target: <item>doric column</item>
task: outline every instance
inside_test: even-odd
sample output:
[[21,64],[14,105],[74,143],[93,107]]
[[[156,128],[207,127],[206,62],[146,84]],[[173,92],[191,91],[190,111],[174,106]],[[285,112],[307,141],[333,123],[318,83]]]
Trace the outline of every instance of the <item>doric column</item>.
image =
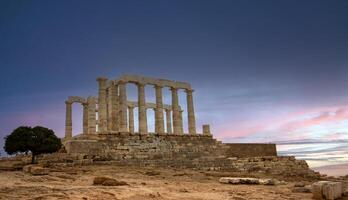
[[139,133],[142,134],[147,134],[147,119],[146,108],[145,95],[145,91],[144,84],[140,83],[137,83],[138,89],[138,107],[139,115],[138,113],[139,123]]
[[126,83],[121,81],[120,83],[119,81],[119,123],[119,131],[122,132],[127,132],[127,104],[126,87]]
[[106,83],[107,79],[102,77],[98,77],[97,80],[99,84],[98,97],[98,132],[103,132],[107,131],[107,108],[106,89]]
[[108,121],[107,119],[108,125],[108,130],[116,131],[117,117],[117,106],[116,102],[117,98],[116,91],[116,87],[114,83],[112,82],[111,82],[109,87],[107,91],[108,91]]
[[84,103],[82,104],[83,108],[83,134],[88,134],[88,104],[86,103]]
[[180,123],[179,129],[179,133],[183,133],[183,121],[182,116],[183,110],[179,110],[179,125]]
[[128,125],[129,127],[129,131],[130,133],[134,133],[134,107],[132,106],[128,106],[128,117],[129,121]]
[[180,134],[182,133],[180,129],[180,117],[178,97],[178,89],[173,87],[171,88],[172,98],[172,110],[173,130],[174,128],[173,133],[176,134]]
[[120,110],[119,106],[120,108],[119,103],[119,99],[120,99],[118,94],[119,92],[119,90],[118,85],[115,85],[115,103],[114,101],[115,107],[115,112],[116,110],[115,117],[115,123],[113,125],[113,130],[118,131],[119,131],[120,127],[119,129],[120,122],[119,111]]
[[67,102],[65,102],[66,106],[66,111],[65,128],[65,138],[67,138],[67,139],[72,137],[72,104],[73,103],[65,101]]
[[167,133],[170,134],[172,133],[172,129],[171,116],[171,110],[169,109],[165,109],[166,115],[166,125]]
[[156,102],[155,117],[155,132],[158,133],[164,133],[164,123],[163,108],[162,91],[162,86],[155,85]]
[[193,90],[191,89],[186,89],[187,103],[188,121],[188,126],[189,134],[196,134],[195,116],[194,111],[193,98],[193,94],[192,96]]
[[87,98],[88,110],[88,134],[95,134],[96,132],[96,105],[95,98],[91,96]]
[[203,129],[203,135],[207,135],[207,136],[211,135],[210,128],[211,127],[207,124],[203,124],[205,125],[202,125]]

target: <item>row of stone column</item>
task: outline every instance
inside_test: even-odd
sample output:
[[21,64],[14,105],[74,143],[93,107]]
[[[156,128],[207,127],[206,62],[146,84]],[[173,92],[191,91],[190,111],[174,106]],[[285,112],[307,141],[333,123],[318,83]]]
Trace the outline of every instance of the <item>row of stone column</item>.
[[[128,132],[127,121],[127,105],[126,82],[120,81],[115,85],[112,81],[109,87],[107,87],[107,79],[103,78],[98,78],[97,80],[99,84],[98,113],[98,126],[100,132],[111,131]],[[136,83],[138,92],[138,111],[139,133],[142,134],[147,134],[148,130],[147,125],[146,104],[145,97],[145,85],[142,83]],[[171,87],[172,99],[172,107],[173,133],[182,134],[183,132],[182,116],[180,112],[178,98],[178,88]],[[162,86],[155,85],[156,102],[155,115],[155,133],[164,133],[164,122],[163,109]],[[185,89],[187,98],[188,124],[190,134],[196,134],[195,119],[192,94],[193,90],[189,89]],[[167,127],[172,124],[170,120],[167,120]],[[130,129],[134,129],[134,125],[130,125]],[[171,128],[167,128],[168,132],[171,132]],[[133,114],[130,118],[134,118]],[[167,119],[169,119],[167,114]]]
[[[128,130],[130,133],[134,133],[134,106],[128,106]],[[173,132],[172,127],[172,125],[171,120],[172,122],[171,115],[172,111],[169,109],[164,109],[166,114],[166,129],[166,133],[170,133],[169,134]],[[156,122],[158,119],[156,116],[157,111],[156,113],[157,108],[153,108],[155,112],[155,130],[156,133],[163,133],[165,132],[164,129],[163,122],[161,127],[157,125],[156,127],[156,123],[157,124],[162,122]],[[180,127],[182,127],[182,110],[180,110]],[[162,113],[162,119],[163,117],[163,111]]]
[[[88,97],[86,102],[83,103],[79,102],[83,107],[83,133],[86,134],[95,134],[96,132],[96,103],[94,97]],[[71,138],[72,136],[72,104],[76,102],[65,101],[66,106],[66,110],[65,127],[65,138]]]

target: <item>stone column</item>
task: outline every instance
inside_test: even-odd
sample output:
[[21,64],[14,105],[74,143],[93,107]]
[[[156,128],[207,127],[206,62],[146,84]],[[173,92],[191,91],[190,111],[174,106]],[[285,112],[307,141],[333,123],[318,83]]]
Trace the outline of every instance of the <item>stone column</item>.
[[88,104],[86,103],[84,103],[82,104],[83,108],[83,134],[88,134]]
[[117,102],[116,87],[115,85],[112,81],[108,89],[108,126],[108,130],[116,131],[117,117],[117,107],[116,100]]
[[210,130],[210,126],[208,124],[204,124],[203,126],[202,124],[203,130],[203,135],[210,136],[211,134]]
[[113,125],[113,130],[118,131],[119,131],[120,127],[119,129],[120,122],[119,109],[120,111],[119,99],[120,99],[118,94],[119,92],[119,90],[118,85],[115,85],[115,103],[114,101],[115,107],[115,123]]
[[166,123],[167,133],[170,134],[172,133],[172,129],[171,116],[171,110],[167,109],[165,109],[166,113]]
[[126,87],[126,83],[121,81],[120,83],[119,81],[119,123],[119,131],[122,132],[127,132],[127,104]]
[[162,91],[162,86],[155,85],[156,101],[155,118],[155,132],[159,134],[164,133],[164,123],[163,108]]
[[65,101],[67,102],[65,102],[66,106],[66,111],[65,128],[65,138],[67,138],[68,139],[72,137],[72,104],[73,103]]
[[107,79],[102,77],[98,77],[97,80],[99,84],[98,97],[98,132],[106,132],[107,130],[107,108],[106,89],[106,83]]
[[193,94],[192,96],[193,90],[191,89],[186,89],[187,103],[188,121],[188,126],[189,134],[196,134],[195,116],[194,111],[193,98]]
[[134,132],[134,107],[132,106],[128,106],[128,113],[129,125],[128,123],[129,129],[129,131],[132,135]]
[[88,110],[88,134],[95,134],[96,132],[96,105],[95,98],[91,96],[87,98]]
[[173,128],[174,129],[173,132],[175,134],[180,134],[182,133],[180,129],[180,114],[179,109],[178,94],[178,90],[179,89],[171,87],[172,97],[172,106]]
[[182,116],[183,110],[179,110],[179,122],[180,126],[179,129],[179,133],[183,133],[184,132],[183,129],[183,121]]
[[142,134],[147,134],[147,119],[146,108],[145,95],[145,91],[144,84],[140,83],[137,84],[138,88],[138,107],[139,115],[138,113],[139,125],[139,133]]

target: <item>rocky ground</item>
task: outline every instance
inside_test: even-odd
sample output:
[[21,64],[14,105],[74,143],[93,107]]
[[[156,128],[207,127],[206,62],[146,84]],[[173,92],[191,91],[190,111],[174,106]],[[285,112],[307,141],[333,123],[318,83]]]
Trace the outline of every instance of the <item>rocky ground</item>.
[[[49,173],[46,175],[34,175],[21,171],[0,171],[0,199],[81,199],[85,200],[100,199],[113,199],[136,200],[152,199],[163,200],[185,199],[194,200],[202,199],[211,200],[232,199],[230,200],[259,199],[275,200],[284,199],[311,199],[311,193],[306,193],[306,188],[294,187],[295,184],[309,185],[311,181],[289,181],[276,185],[237,185],[223,184],[218,181],[220,177],[229,176],[247,176],[247,174],[238,174],[226,172],[213,172],[186,170],[140,168],[109,166],[105,165],[103,166],[89,165],[91,166],[71,167],[61,167],[57,166],[49,168]],[[96,177],[108,177],[117,180],[117,186],[95,185],[93,182]]]

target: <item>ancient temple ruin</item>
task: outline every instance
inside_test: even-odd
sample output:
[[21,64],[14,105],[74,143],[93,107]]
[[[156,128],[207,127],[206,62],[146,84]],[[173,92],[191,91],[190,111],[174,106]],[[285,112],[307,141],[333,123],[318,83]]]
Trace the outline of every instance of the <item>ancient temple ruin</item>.
[[[274,144],[224,144],[213,138],[210,130],[210,126],[206,124],[202,126],[202,133],[197,133],[194,109],[193,90],[189,83],[131,75],[124,75],[116,79],[112,80],[102,77],[97,78],[98,86],[98,97],[90,96],[86,98],[75,96],[68,97],[66,101],[66,116],[64,145],[68,153],[73,154],[109,157],[115,160],[122,158],[155,158],[164,157],[169,158],[174,157],[196,158],[204,156],[219,156],[223,155],[244,157],[248,156],[267,155],[276,155],[276,148]],[[72,135],[72,103],[80,103],[83,107],[83,130],[82,134]],[[127,97],[126,84],[135,84],[137,87],[137,102],[128,101]],[[154,109],[154,117],[155,129],[154,133],[148,133],[148,126],[147,113],[148,109]],[[146,102],[145,93],[145,85],[152,85],[155,91],[155,102]],[[183,108],[179,105],[178,95],[178,91],[184,91],[186,94],[187,107]],[[162,93],[164,89],[170,90],[171,96],[171,105],[163,104],[163,100]],[[184,133],[183,124],[183,110],[187,110],[188,133]],[[134,130],[134,107],[138,109],[138,131]]]
[[[98,86],[98,96],[90,96],[86,98],[75,96],[69,97],[66,101],[66,111],[65,136],[62,140],[66,151],[56,162],[69,162],[73,164],[111,164],[125,166],[140,166],[187,168],[209,170],[246,171],[255,171],[286,175],[317,176],[308,166],[306,162],[287,156],[277,156],[276,145],[269,143],[223,143],[213,138],[209,125],[203,125],[202,132],[197,134],[194,109],[193,91],[189,83],[131,75],[124,75],[114,80],[109,80],[105,78],[97,78]],[[83,107],[83,134],[72,134],[72,103],[80,103]],[[127,100],[126,84],[136,84],[138,101],[134,102]],[[145,85],[152,85],[155,91],[155,102],[145,102]],[[148,109],[154,109],[155,132],[149,134],[147,114]],[[164,89],[169,89],[171,93],[171,105],[163,104],[162,93]],[[178,91],[186,92],[187,107],[179,106]],[[134,108],[138,109],[138,131],[134,127]],[[187,117],[188,127],[188,132],[184,134],[182,117]],[[183,116],[183,112],[186,108],[187,115]]]
[[[188,134],[197,134],[194,110],[193,91],[189,83],[173,81],[162,79],[157,79],[133,75],[124,75],[115,80],[109,80],[103,77],[96,78],[99,86],[98,97],[89,96],[87,99],[77,96],[72,96],[67,99],[66,104],[65,138],[68,139],[72,137],[72,103],[80,103],[83,107],[83,134],[101,134],[128,133],[132,134],[136,133],[134,129],[134,108],[138,107],[138,125],[139,129],[138,134],[148,134],[147,110],[152,108],[155,112],[155,134],[172,134],[177,135],[184,134],[183,125],[183,110],[179,104],[178,95],[178,91],[182,90],[186,93],[188,126]],[[127,101],[127,98],[126,84],[136,84],[138,93],[138,102]],[[156,102],[145,102],[145,85],[150,85],[154,87],[156,98]],[[172,104],[170,105],[163,104],[162,89],[167,89],[171,90]],[[203,125],[203,134],[210,135],[209,125]],[[164,126],[164,112],[165,114],[166,123]]]

